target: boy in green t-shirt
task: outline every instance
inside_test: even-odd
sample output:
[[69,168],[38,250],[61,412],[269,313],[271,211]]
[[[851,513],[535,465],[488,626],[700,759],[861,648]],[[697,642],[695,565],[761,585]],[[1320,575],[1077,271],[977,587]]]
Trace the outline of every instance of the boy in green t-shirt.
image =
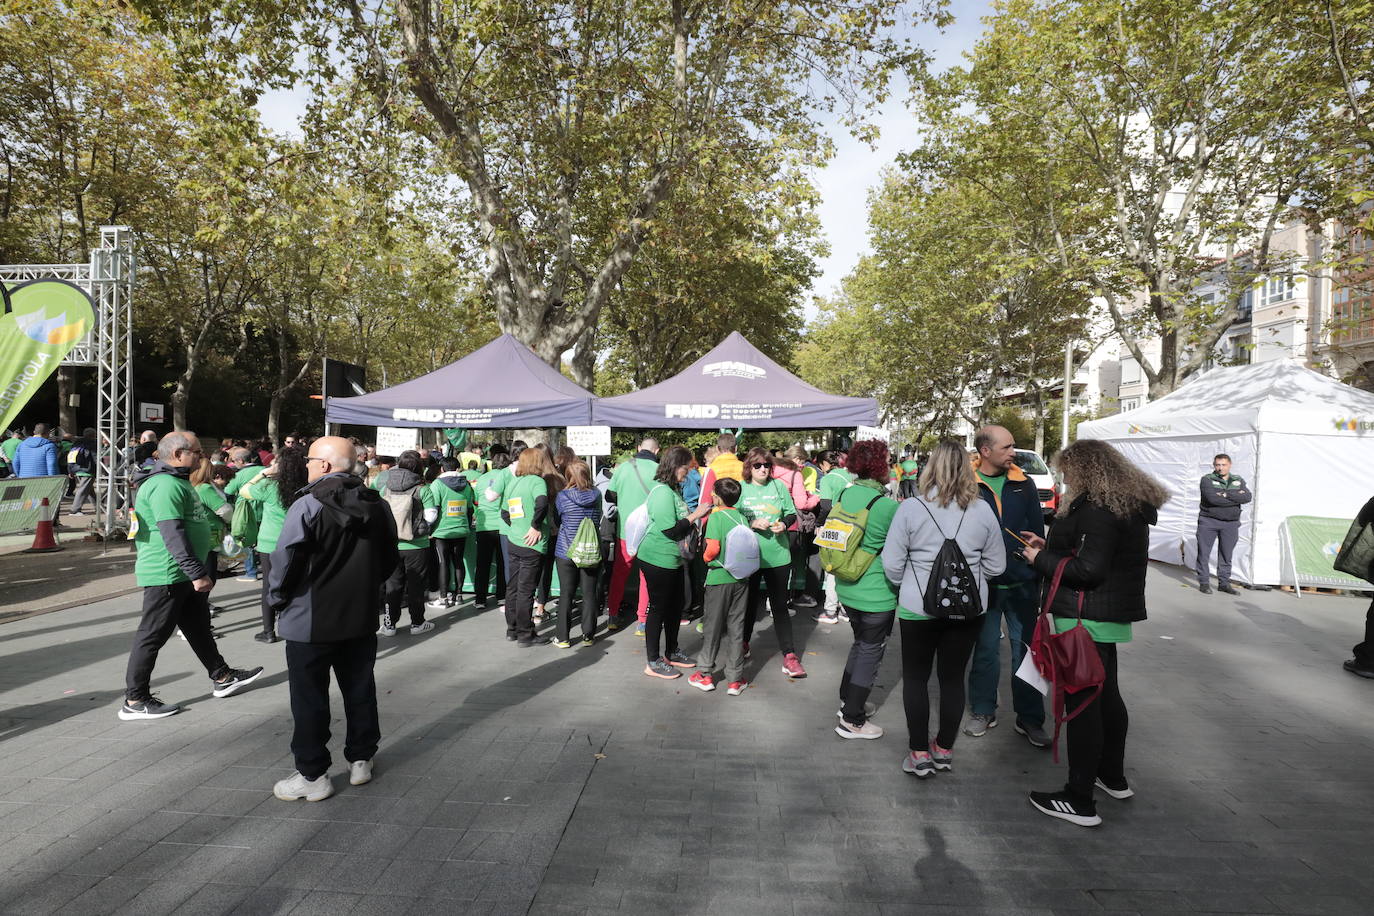
[[[733,576],[723,565],[725,541],[735,527],[749,527],[749,523],[735,507],[741,495],[741,483],[730,478],[718,478],[713,487],[715,506],[708,517],[706,525],[704,558],[707,564],[703,618],[703,644],[698,660],[699,670],[688,679],[690,684],[704,691],[715,690],[714,673],[718,651],[725,649],[724,673],[729,695],[738,697],[748,685],[744,678],[744,632],[748,601],[748,583]],[[725,630],[725,643],[721,645],[722,630]]]

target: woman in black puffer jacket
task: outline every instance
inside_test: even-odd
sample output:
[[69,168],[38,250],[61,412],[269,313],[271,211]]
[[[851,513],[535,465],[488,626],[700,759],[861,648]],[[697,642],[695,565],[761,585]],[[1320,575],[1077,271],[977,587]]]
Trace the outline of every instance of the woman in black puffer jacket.
[[1078,713],[1067,725],[1069,777],[1063,792],[1031,792],[1030,801],[1041,812],[1085,827],[1100,824],[1092,792],[1095,787],[1120,800],[1133,795],[1123,772],[1128,715],[1117,684],[1117,644],[1131,640],[1133,623],[1146,619],[1145,582],[1149,556],[1149,527],[1157,523],[1158,509],[1169,497],[1161,483],[1128,462],[1115,448],[1098,440],[1080,440],[1062,451],[1056,462],[1071,497],[1051,526],[1047,541],[1025,531],[1022,535],[1030,546],[1024,551],[1026,559],[1044,578],[1047,587],[1062,559],[1069,557],[1051,610],[1059,633],[1077,624],[1079,595],[1083,597],[1082,618],[1102,658],[1106,679],[1099,694],[1088,691],[1066,695],[1067,714]]

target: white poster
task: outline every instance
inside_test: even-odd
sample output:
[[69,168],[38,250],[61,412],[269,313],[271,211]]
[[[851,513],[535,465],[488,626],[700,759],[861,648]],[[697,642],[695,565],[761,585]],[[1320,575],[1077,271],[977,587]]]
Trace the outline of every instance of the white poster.
[[377,427],[376,450],[378,455],[396,457],[406,450],[412,450],[416,448],[418,440],[418,431],[414,428],[381,427]]
[[580,456],[607,456],[611,454],[611,426],[571,426],[566,428],[566,445]]
[[858,426],[856,430],[855,441],[875,439],[887,443],[890,441],[890,430],[885,428],[866,426]]

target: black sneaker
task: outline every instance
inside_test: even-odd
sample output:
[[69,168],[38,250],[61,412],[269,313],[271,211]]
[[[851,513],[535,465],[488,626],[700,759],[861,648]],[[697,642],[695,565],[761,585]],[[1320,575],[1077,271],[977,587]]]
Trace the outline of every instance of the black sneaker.
[[1212,589],[1210,585],[1206,583],[1200,583],[1198,589],[1201,594],[1212,594]]
[[1357,659],[1351,658],[1342,663],[1344,670],[1361,677],[1374,679],[1374,668],[1368,667],[1361,664]]
[[163,704],[157,697],[149,697],[140,701],[126,700],[118,714],[120,719],[127,721],[145,719],[157,719],[171,716],[181,712],[179,706]]
[[255,634],[253,638],[257,641],[270,644],[279,641],[279,637],[274,633],[267,631],[262,631]]
[[679,650],[672,653],[666,657],[669,664],[674,667],[685,668],[692,668],[696,667],[696,661],[692,658]]
[[223,698],[231,695],[254,681],[260,676],[264,669],[260,666],[253,669],[229,669],[221,680],[212,680],[212,695],[217,698]]
[[531,639],[520,639],[516,642],[519,648],[530,648],[539,645],[544,645],[551,642],[551,638],[547,636],[537,635]]
[[1029,794],[1030,803],[1043,814],[1065,820],[1076,825],[1086,827],[1097,826],[1102,823],[1101,818],[1097,815],[1094,802],[1090,799],[1086,801],[1073,797],[1067,791],[1053,792],[1033,792]]
[[1217,591],[1230,595],[1238,595],[1239,593],[1230,582],[1218,584]]

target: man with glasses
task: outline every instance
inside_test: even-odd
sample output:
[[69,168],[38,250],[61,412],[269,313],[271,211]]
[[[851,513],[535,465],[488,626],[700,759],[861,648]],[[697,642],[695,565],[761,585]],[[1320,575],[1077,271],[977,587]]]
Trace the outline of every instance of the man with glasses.
[[163,703],[151,693],[150,680],[159,652],[178,627],[210,677],[213,697],[226,698],[259,678],[262,667],[245,670],[230,667],[218,651],[211,633],[208,597],[215,582],[207,561],[212,549],[208,511],[188,480],[190,471],[199,465],[203,453],[194,434],[176,431],[162,438],[157,447],[157,459],[148,471],[136,475],[137,490],[131,534],[136,547],[135,579],[143,589],[143,615],[135,637],[126,672],[126,700],[118,715],[121,720],[160,719],[179,713],[180,707]]

